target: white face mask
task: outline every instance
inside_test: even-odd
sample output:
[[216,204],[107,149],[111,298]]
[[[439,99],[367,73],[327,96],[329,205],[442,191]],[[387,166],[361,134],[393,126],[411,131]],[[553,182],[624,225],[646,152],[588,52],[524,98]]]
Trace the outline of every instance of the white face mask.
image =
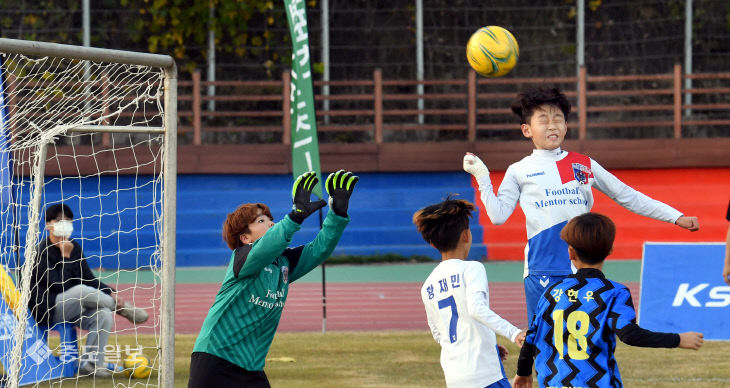
[[72,221],[68,220],[59,220],[53,224],[52,229],[53,236],[69,238],[73,231],[73,226]]

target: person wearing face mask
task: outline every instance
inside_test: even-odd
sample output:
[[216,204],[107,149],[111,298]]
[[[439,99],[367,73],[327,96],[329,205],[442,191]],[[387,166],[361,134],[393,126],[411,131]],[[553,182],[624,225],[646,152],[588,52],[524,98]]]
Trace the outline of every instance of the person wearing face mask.
[[73,231],[73,214],[69,206],[62,204],[52,204],[46,209],[45,220],[48,237],[39,244],[36,252],[38,256],[32,272],[29,307],[34,318],[39,325],[50,327],[59,323],[70,322],[88,332],[85,347],[85,353],[79,366],[79,375],[93,375],[97,377],[110,377],[111,373],[104,361],[104,348],[107,343],[113,325],[115,312],[136,324],[145,322],[148,318],[147,312],[126,301],[111,287],[99,280],[94,274],[84,257],[80,244],[71,238]]

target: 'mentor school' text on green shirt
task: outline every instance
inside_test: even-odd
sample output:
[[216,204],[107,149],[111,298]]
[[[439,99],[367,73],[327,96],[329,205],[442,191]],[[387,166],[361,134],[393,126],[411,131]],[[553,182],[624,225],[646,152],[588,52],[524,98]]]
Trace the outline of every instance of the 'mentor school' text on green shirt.
[[260,238],[252,244],[245,245],[234,250],[223,283],[204,322],[192,352],[204,352],[220,357],[249,371],[263,370],[267,353],[277,328],[288,293],[289,284],[303,276],[329,257],[336,246],[349,219],[341,217],[329,211],[316,238],[308,244],[294,248],[288,248],[294,233],[302,227],[287,216],[273,226]]

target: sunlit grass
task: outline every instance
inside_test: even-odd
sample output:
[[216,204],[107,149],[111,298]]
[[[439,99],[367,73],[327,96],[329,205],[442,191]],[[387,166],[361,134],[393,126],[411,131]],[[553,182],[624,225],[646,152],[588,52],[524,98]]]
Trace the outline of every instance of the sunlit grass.
[[[408,332],[387,331],[375,332],[278,333],[268,355],[265,371],[274,388],[316,387],[320,388],[365,387],[409,387],[414,388],[445,387],[443,375],[439,362],[439,347],[427,332]],[[707,342],[700,351],[637,348],[619,344],[616,354],[625,387],[707,387],[730,386],[730,342]],[[135,380],[119,375],[112,380],[85,378],[42,383],[38,386],[69,387],[142,387],[147,382],[157,385],[157,374],[153,373],[149,380]],[[187,387],[190,357],[196,335],[177,335],[175,347],[175,387]],[[510,353],[505,364],[506,373],[510,379],[514,376],[519,348],[500,337],[499,342],[508,348]],[[138,336],[137,340],[146,348],[145,353],[153,360],[155,356],[153,336]],[[118,336],[117,341],[121,344],[134,343],[136,338]]]

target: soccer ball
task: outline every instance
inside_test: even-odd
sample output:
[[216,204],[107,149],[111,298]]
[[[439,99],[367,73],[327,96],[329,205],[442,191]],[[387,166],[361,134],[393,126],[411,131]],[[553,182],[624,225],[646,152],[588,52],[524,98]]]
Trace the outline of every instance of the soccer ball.
[[127,375],[134,378],[145,378],[149,376],[151,372],[150,361],[148,357],[141,353],[133,353],[126,356],[124,360],[124,370]]
[[509,31],[499,26],[487,26],[479,29],[471,36],[467,44],[466,51],[466,56],[469,63],[474,70],[482,76],[491,77],[499,77],[504,75],[511,71],[517,63],[519,56],[519,47],[517,41]]

